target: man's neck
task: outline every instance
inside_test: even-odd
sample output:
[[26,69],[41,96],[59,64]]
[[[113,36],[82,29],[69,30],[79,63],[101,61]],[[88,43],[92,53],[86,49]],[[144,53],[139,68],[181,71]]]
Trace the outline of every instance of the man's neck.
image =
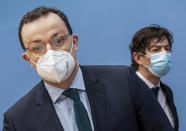
[[160,81],[160,78],[153,75],[147,68],[143,67],[139,67],[138,70],[145,78],[153,84],[157,86]]
[[44,81],[47,83],[52,86],[59,88],[64,88],[65,89],[69,88],[72,83],[74,79],[77,74],[79,68],[79,64],[76,60],[76,64],[72,73],[68,78],[60,83],[53,83],[48,81]]

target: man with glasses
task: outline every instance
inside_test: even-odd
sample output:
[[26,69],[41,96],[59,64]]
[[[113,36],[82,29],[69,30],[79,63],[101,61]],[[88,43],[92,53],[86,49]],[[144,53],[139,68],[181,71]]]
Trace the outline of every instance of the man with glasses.
[[166,29],[157,25],[153,25],[151,26],[142,28],[137,32],[135,34],[129,47],[130,47],[132,58],[132,67],[136,70],[136,74],[145,82],[154,94],[154,95],[161,105],[175,130],[176,131],[178,131],[178,118],[176,108],[173,99],[173,94],[170,88],[162,82],[159,80],[168,73],[171,67],[172,62],[171,57],[171,52],[173,40],[173,38],[170,32]]
[[131,68],[124,66],[79,66],[76,56],[76,52],[78,51],[78,35],[72,33],[72,30],[64,13],[54,8],[40,7],[28,12],[22,19],[19,28],[19,36],[22,48],[26,51],[22,55],[23,59],[30,63],[31,66],[35,69],[42,79],[30,92],[21,99],[6,112],[4,116],[4,124],[3,131],[85,131],[137,131],[141,130],[146,131],[172,131],[172,128],[166,116],[156,100],[152,96],[144,83],[138,79],[135,73]]

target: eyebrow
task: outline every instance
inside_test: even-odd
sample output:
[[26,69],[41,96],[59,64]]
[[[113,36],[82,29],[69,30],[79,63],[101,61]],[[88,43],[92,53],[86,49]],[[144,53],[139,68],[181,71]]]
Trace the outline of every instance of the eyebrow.
[[51,36],[53,37],[61,33],[62,34],[66,34],[64,30],[60,30],[58,31],[54,34]]
[[40,40],[35,40],[31,41],[27,44],[30,45],[32,43],[38,43],[42,41]]
[[[61,34],[65,34],[65,31],[63,30],[59,30],[53,34],[50,38],[50,39],[56,36],[61,33]],[[33,40],[29,42],[29,44],[32,43],[37,43],[42,41],[40,40]]]
[[[158,45],[151,45],[153,46],[149,46],[152,47],[162,47]],[[170,44],[168,44],[163,47],[165,47],[169,46],[170,48]]]
[[66,32],[64,30],[60,30],[56,32],[49,38],[51,39],[55,37],[59,34],[64,34],[64,35],[68,33],[64,33]]
[[29,43],[35,42],[34,43],[42,42],[41,41],[41,40],[34,40]]

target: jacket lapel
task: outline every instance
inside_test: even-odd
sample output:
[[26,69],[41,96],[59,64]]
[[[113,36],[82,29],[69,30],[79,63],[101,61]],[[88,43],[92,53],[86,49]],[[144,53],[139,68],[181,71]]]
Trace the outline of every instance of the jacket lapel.
[[35,103],[36,115],[41,122],[45,130],[46,131],[64,131],[62,126],[58,118],[52,103],[52,100],[51,100],[47,91],[45,88],[43,81],[42,81],[37,85],[39,89],[39,91],[37,93],[37,98],[36,96]]
[[106,108],[104,92],[104,89],[100,82],[98,77],[95,72],[94,73],[92,69],[91,71],[91,67],[80,66],[82,70],[83,77],[85,84],[85,85],[87,92],[88,97],[91,110],[94,127],[94,130],[97,131],[106,131],[108,126],[106,116],[106,112],[107,112]]
[[165,84],[164,85],[161,81],[160,84],[162,90],[166,96],[166,100],[169,107],[170,107],[171,113],[172,113],[175,125],[175,130],[178,130],[178,120],[177,111],[173,100],[173,96],[170,89],[169,90],[169,86],[168,88]]

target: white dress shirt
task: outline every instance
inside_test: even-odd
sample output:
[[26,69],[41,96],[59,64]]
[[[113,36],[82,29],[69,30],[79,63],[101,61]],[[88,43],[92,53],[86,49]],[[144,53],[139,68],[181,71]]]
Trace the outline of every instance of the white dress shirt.
[[[160,89],[158,93],[158,96],[157,97],[159,102],[161,106],[165,112],[170,122],[174,129],[175,124],[174,126],[174,122],[172,114],[170,108],[167,103],[166,100],[166,96],[165,95],[160,86],[160,82],[157,86],[159,86],[160,88],[158,89]],[[149,81],[138,71],[135,73],[147,84],[150,89],[157,87]]]
[[[76,123],[74,111],[73,106],[73,100],[67,97],[62,94],[66,89],[60,88],[55,87],[50,85],[45,82],[45,86],[53,102],[54,107],[58,117],[65,131],[78,131],[78,128]],[[92,118],[90,107],[87,94],[86,91],[82,74],[81,70],[79,67],[77,74],[70,87],[70,88],[74,88],[78,89],[78,94],[79,92],[80,99],[82,102],[84,106],[87,111],[90,121],[92,129],[93,130],[94,130]]]

